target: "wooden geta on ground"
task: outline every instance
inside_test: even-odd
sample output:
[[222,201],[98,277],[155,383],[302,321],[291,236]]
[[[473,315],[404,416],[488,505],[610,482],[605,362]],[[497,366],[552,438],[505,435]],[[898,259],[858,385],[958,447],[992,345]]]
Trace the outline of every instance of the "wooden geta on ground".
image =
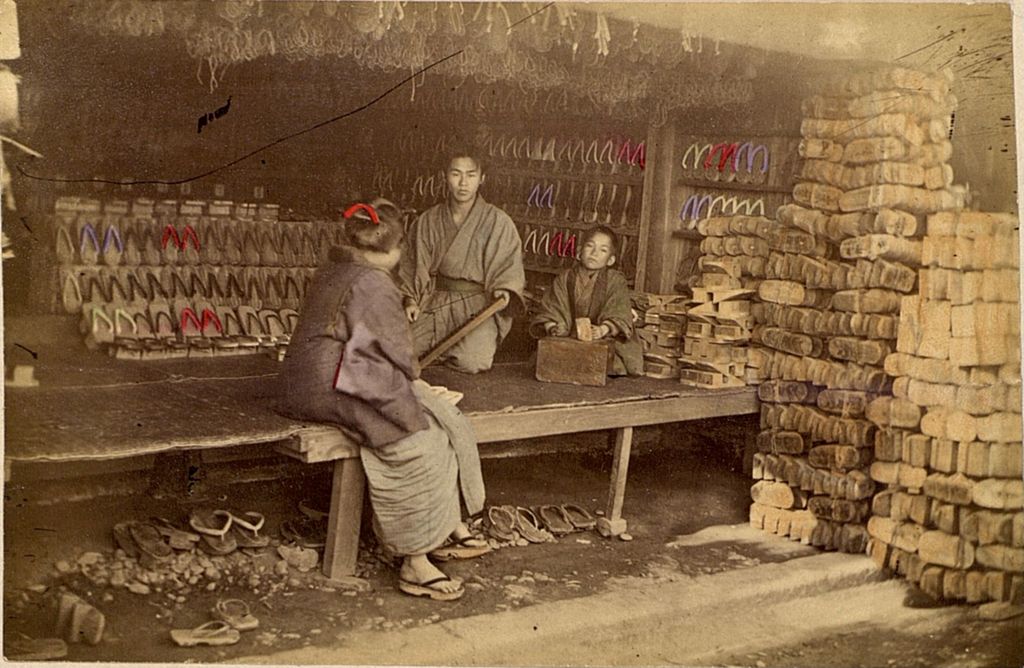
[[570,338],[556,337],[549,337],[539,340],[538,345],[536,372],[536,379],[543,382],[566,383],[577,385],[600,386],[606,385],[613,358],[613,349],[608,341],[582,341]]

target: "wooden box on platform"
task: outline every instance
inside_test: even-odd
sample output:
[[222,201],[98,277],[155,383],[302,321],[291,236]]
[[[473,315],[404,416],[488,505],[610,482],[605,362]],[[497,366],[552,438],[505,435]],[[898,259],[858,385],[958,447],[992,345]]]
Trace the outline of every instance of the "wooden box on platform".
[[538,341],[536,376],[539,381],[594,386],[605,386],[611,368],[613,353],[611,344],[606,341],[580,341],[572,338],[548,337]]

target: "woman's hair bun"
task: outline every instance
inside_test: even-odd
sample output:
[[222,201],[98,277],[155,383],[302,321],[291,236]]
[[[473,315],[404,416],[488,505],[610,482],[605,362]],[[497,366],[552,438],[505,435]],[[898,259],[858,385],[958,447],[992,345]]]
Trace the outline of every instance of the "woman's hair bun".
[[386,253],[398,246],[402,241],[404,230],[401,211],[397,205],[390,201],[382,198],[376,198],[369,205],[377,215],[376,223],[368,211],[361,207],[345,220],[344,238],[347,245],[364,250]]

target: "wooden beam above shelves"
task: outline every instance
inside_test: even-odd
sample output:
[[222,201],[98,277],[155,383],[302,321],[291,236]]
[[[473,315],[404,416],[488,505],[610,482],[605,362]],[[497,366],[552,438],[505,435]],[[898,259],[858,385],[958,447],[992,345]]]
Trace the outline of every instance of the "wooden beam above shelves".
[[745,183],[738,181],[717,181],[682,177],[676,180],[676,185],[685,187],[717,190],[771,193],[782,193],[791,194],[793,187],[773,186],[762,184]]

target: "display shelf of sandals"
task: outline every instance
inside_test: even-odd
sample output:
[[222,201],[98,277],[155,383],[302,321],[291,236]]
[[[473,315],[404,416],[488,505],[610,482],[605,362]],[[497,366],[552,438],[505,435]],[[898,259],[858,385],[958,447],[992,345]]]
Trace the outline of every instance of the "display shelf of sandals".
[[919,243],[910,239],[923,231],[923,215],[963,207],[963,193],[951,186],[950,145],[945,136],[955,103],[946,76],[893,68],[853,75],[805,103],[800,154],[805,160],[793,194],[796,203],[781,207],[776,214],[789,239],[785,248],[771,250],[758,294],[756,340],[768,351],[767,380],[758,387],[762,408],[750,517],[753,526],[827,549],[861,552],[866,549],[872,498],[879,487],[892,482],[874,475],[876,454],[884,452],[895,435],[891,428],[904,417],[880,427],[869,418],[892,406],[893,380],[882,366],[894,348],[902,298],[916,293]]
[[68,196],[57,198],[52,222],[57,263],[56,290],[63,311],[79,315],[87,346],[106,347],[112,356],[129,359],[249,354],[267,352],[280,360],[297,320],[297,311],[314,270],[340,230],[337,224],[277,221],[278,205],[205,201],[93,199]]
[[641,221],[643,170],[646,163],[646,145],[643,139],[568,136],[564,133],[554,136],[525,133],[521,135],[500,135],[487,137],[485,147],[492,166],[488,186],[493,201],[507,211],[516,223],[523,241],[524,263],[527,270],[555,274],[572,266],[582,245],[581,238],[586,229],[599,225],[609,227],[618,234],[620,246],[616,266],[632,282],[642,261],[640,249],[645,226]]
[[[583,231],[601,224],[612,229],[621,237],[617,267],[633,282],[640,261],[641,211],[646,145],[644,140],[597,138],[583,139],[525,134],[487,135],[479,138],[478,147],[486,164],[487,181],[480,191],[487,200],[503,209],[514,220],[523,243],[524,263],[526,270],[556,275],[574,264]],[[430,165],[427,170],[410,167],[381,166],[375,171],[372,184],[375,191],[388,194],[402,205],[419,212],[443,200],[447,192],[446,178],[438,162],[457,143],[454,134],[443,132],[434,135],[410,133],[399,138],[394,153],[410,158],[405,163]]]

